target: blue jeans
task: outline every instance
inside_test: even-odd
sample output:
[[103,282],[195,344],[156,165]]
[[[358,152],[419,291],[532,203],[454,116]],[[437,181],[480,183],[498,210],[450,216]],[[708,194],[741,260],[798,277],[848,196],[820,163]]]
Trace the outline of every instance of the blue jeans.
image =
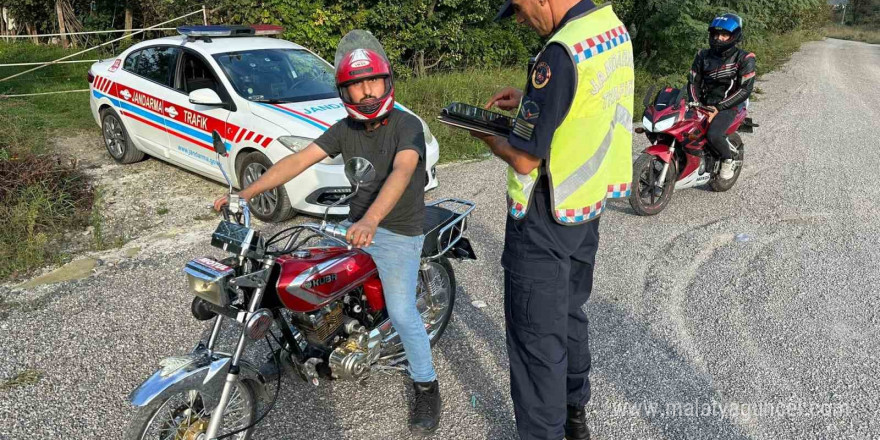
[[[372,245],[362,249],[371,255],[376,266],[382,283],[386,308],[393,325],[400,336],[409,365],[409,374],[414,382],[432,382],[437,378],[433,365],[430,342],[421,316],[416,305],[416,295],[424,236],[406,236],[394,233],[381,227],[377,229]],[[343,225],[350,226],[350,222],[344,220]]]

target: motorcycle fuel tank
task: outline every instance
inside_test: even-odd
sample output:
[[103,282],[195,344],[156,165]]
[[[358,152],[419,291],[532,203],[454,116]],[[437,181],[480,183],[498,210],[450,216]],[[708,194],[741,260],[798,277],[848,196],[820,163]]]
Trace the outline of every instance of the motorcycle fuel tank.
[[303,250],[277,259],[277,263],[280,267],[280,272],[276,287],[279,298],[285,307],[297,312],[311,312],[317,310],[363,283],[368,279],[377,275],[377,269],[372,259],[367,253],[357,250],[351,250],[341,247]]

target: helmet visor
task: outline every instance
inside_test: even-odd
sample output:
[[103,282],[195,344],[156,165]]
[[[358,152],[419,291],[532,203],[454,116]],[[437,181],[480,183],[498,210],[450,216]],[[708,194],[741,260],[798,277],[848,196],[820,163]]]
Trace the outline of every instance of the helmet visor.
[[738,22],[732,18],[724,17],[716,17],[712,22],[709,28],[710,31],[715,30],[721,31],[722,30],[732,33],[737,30],[740,26]]

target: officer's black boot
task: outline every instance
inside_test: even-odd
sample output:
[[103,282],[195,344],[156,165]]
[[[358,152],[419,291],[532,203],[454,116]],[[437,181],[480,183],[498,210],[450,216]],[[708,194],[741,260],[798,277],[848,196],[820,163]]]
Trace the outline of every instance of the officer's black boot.
[[413,433],[425,435],[433,432],[439,424],[441,408],[441,401],[438,382],[436,380],[432,382],[414,382],[414,387],[415,395],[411,413],[410,428]]
[[565,440],[590,440],[590,432],[586,422],[585,411],[582,406],[569,406],[567,408],[567,417],[565,425]]

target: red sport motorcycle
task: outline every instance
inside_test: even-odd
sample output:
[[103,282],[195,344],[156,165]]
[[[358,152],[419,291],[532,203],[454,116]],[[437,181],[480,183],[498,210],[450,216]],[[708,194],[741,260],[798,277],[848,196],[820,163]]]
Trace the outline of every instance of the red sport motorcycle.
[[[197,258],[187,263],[184,270],[190,289],[195,296],[191,306],[193,316],[201,321],[214,320],[209,339],[198,343],[191,353],[160,360],[160,368],[128,397],[138,409],[123,438],[132,439],[207,440],[225,438],[247,439],[255,425],[273,408],[282,382],[279,374],[275,395],[267,410],[257,418],[257,397],[266,398],[265,379],[258,367],[241,356],[248,343],[265,340],[280,371],[293,374],[317,386],[322,379],[362,380],[375,370],[404,370],[399,364],[405,360],[402,344],[386,312],[382,287],[375,264],[367,253],[347,245],[345,226],[328,222],[303,224],[266,236],[251,227],[248,204],[232,193],[231,183],[229,205],[223,207],[223,219],[212,235],[211,244],[232,254],[226,259]],[[456,293],[456,281],[449,259],[477,259],[465,235],[468,217],[476,204],[459,199],[445,199],[426,205],[425,239],[417,291],[417,305],[432,345],[441,337],[451,317]],[[375,178],[375,169],[366,159],[354,158],[345,165],[346,174],[354,187],[353,193],[335,204],[346,202],[364,185]],[[236,346],[231,354],[214,349],[224,323],[231,322],[241,326]],[[218,132],[214,132],[214,150],[225,156],[226,147]],[[276,324],[280,337],[271,329]]]
[[707,147],[708,117],[711,111],[694,103],[686,103],[686,90],[667,87],[654,94],[655,89],[650,89],[644,99],[645,110],[643,118],[643,127],[635,129],[635,133],[644,133],[653,144],[643,151],[633,165],[633,187],[629,200],[636,213],[647,216],[660,213],[669,203],[674,191],[707,184],[716,192],[728,191],[736,182],[742,169],[744,157],[744,144],[738,132],[752,132],[757,125],[748,117],[747,105],[740,107],[733,123],[727,131],[730,147],[734,154],[734,176],[729,179],[721,179],[719,173],[721,162]]

